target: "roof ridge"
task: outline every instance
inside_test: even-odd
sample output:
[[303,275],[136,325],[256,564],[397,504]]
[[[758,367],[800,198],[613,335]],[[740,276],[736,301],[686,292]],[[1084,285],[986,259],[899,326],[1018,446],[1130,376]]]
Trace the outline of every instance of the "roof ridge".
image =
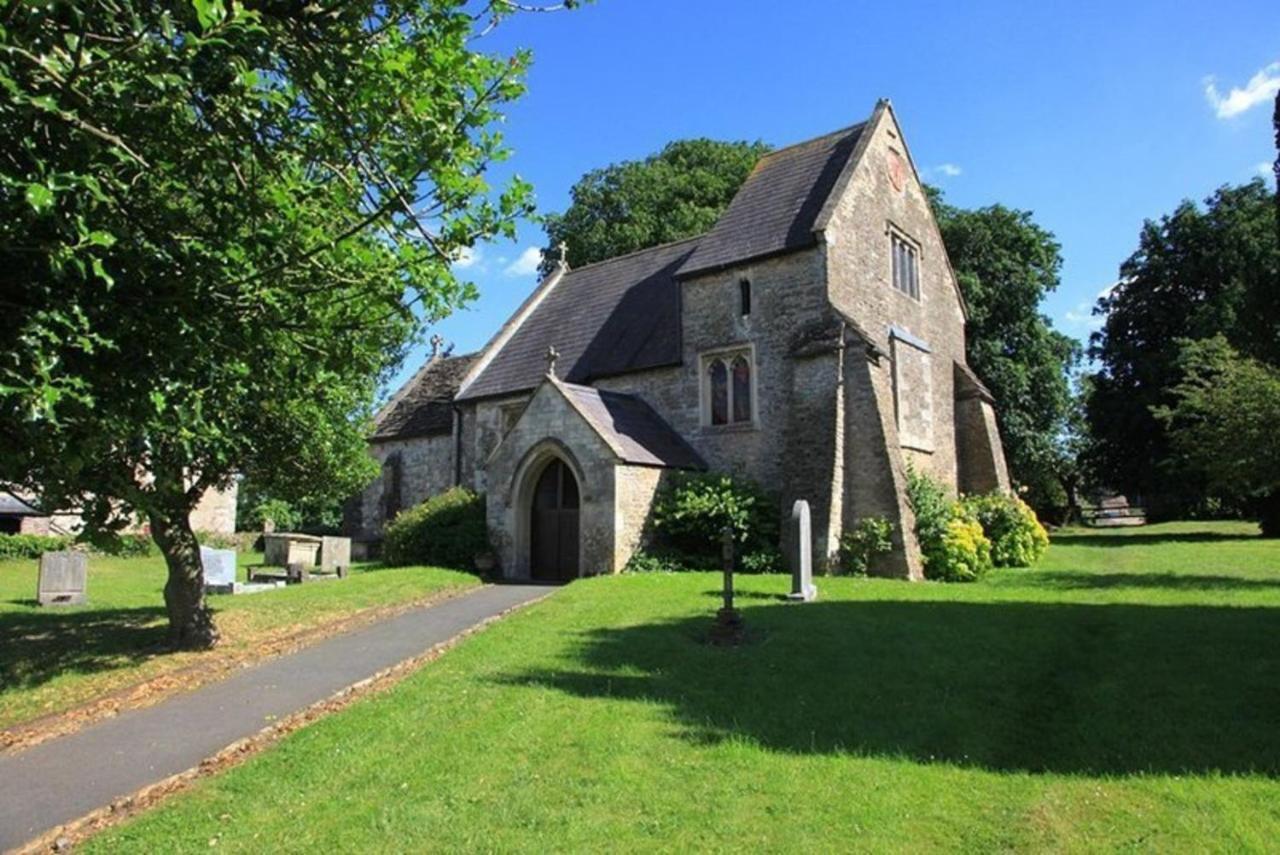
[[708,234],[704,232],[697,235],[663,243],[598,260],[578,267],[569,266],[568,275],[594,267],[656,250],[673,247],[680,244],[700,240]]
[[763,154],[759,160],[763,160],[799,147],[811,144],[832,136],[845,135],[865,127],[870,119],[865,119],[857,123],[784,146]]

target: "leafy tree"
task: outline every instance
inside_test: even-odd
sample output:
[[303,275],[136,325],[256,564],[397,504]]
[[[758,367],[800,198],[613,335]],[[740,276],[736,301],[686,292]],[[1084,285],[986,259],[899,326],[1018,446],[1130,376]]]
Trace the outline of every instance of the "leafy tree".
[[1060,247],[1053,235],[1035,223],[1030,212],[994,205],[970,211],[946,204],[937,189],[928,188],[949,257],[969,308],[967,357],[971,366],[990,388],[999,404],[997,414],[1002,440],[1014,481],[1027,489],[1029,503],[1043,511],[1070,505],[1076,481],[1071,421],[1075,404],[1070,379],[1082,353],[1078,341],[1056,330],[1038,308],[1047,293],[1058,287],[1061,262]]
[[1194,471],[1216,496],[1252,503],[1261,521],[1264,535],[1280,537],[1280,430],[1280,369],[1241,355],[1220,335],[1198,341],[1180,340],[1177,361],[1183,377],[1169,390],[1171,403],[1154,409],[1154,417],[1167,429],[1171,450],[1183,471]]
[[501,0],[479,6],[456,0],[385,0],[327,4],[88,0],[78,3],[7,4],[0,35],[0,264],[6,281],[0,296],[0,436],[0,481],[36,489],[50,506],[82,506],[91,534],[106,537],[137,515],[146,521],[169,566],[165,600],[175,645],[210,646],[218,635],[203,598],[202,569],[188,514],[201,494],[241,473],[279,499],[342,495],[372,475],[362,433],[378,383],[392,371],[415,331],[473,297],[475,288],[452,277],[448,261],[474,241],[513,231],[513,220],[529,211],[528,186],[516,179],[498,193],[485,180],[486,167],[507,154],[493,126],[504,103],[520,96],[527,54],[491,55],[477,50],[477,27],[490,28],[516,6]]
[[1180,339],[1207,339],[1220,334],[1245,357],[1280,366],[1280,302],[1276,298],[1280,261],[1275,204],[1261,179],[1239,186],[1224,186],[1207,199],[1203,208],[1186,200],[1172,214],[1144,223],[1137,250],[1122,266],[1120,283],[1099,301],[1095,312],[1105,316],[1104,327],[1091,338],[1090,354],[1102,367],[1091,379],[1092,390],[1087,403],[1091,466],[1113,485],[1129,493],[1141,495],[1156,517],[1183,513],[1199,501],[1207,484],[1182,466],[1173,452],[1164,426],[1153,411],[1173,404],[1173,389],[1183,378]]
[[670,142],[658,153],[639,161],[626,161],[586,173],[571,189],[572,204],[564,213],[550,215],[545,219],[549,242],[544,257],[544,272],[557,256],[554,250],[563,241],[570,262],[577,266],[704,233],[713,226],[762,155],[770,149],[765,143],[725,142],[702,138]]

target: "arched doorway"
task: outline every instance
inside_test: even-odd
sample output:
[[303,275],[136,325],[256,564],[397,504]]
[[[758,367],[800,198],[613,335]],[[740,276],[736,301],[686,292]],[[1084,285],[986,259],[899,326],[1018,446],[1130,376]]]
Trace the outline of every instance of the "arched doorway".
[[577,578],[579,574],[579,513],[580,499],[578,483],[571,469],[560,458],[552,458],[537,479],[531,503],[530,536],[530,568],[533,579],[562,581]]

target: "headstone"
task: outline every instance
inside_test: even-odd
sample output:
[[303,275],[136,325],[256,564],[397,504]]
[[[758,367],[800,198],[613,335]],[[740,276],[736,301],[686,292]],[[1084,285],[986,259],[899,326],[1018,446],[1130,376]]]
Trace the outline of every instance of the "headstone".
[[331,573],[336,573],[344,579],[351,562],[351,539],[345,537],[323,536],[320,550],[320,564],[322,572]]
[[229,592],[234,590],[236,579],[236,551],[227,549],[217,549],[201,546],[200,551],[204,574],[204,584],[206,588]]
[[41,555],[39,567],[37,601],[41,606],[60,605],[84,605],[87,601],[86,591],[87,583],[88,557],[85,552],[69,551],[46,552]]
[[812,543],[810,509],[806,500],[800,499],[794,503],[791,517],[790,560],[792,575],[792,590],[788,598],[795,601],[808,602],[815,600],[818,592],[812,582]]
[[294,562],[287,565],[286,570],[287,580],[293,584],[302,584],[309,580],[308,566],[300,562]]

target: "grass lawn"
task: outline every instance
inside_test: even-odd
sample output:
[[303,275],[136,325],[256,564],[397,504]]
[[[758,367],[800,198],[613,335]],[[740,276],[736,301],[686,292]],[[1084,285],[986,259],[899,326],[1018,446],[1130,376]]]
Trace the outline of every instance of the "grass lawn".
[[[360,611],[422,599],[442,590],[477,584],[474,576],[433,568],[378,569],[358,565],[346,581],[324,582],[251,595],[210,597],[223,640],[218,649],[205,653],[167,653],[163,649],[167,628],[162,591],[166,573],[163,558],[114,558],[93,556],[89,562],[88,607],[42,608],[35,604],[37,562],[33,560],[0,560],[0,729],[77,706],[116,689],[191,666],[247,656],[264,645],[346,618]],[[261,555],[240,555],[240,579],[248,563],[260,563]]]
[[804,606],[779,601],[788,581],[779,576],[742,578],[740,604],[758,640],[743,649],[716,649],[700,642],[716,603],[718,576],[703,574],[611,577],[578,582],[474,637],[393,689],[293,734],[272,750],[87,843],[93,851],[256,851],[519,850],[1097,850],[1265,850],[1280,838],[1280,544],[1260,540],[1249,525],[1178,524],[1115,532],[1064,532],[1036,569],[998,571],[979,584],[960,585],[845,579],[819,579],[820,601]]

